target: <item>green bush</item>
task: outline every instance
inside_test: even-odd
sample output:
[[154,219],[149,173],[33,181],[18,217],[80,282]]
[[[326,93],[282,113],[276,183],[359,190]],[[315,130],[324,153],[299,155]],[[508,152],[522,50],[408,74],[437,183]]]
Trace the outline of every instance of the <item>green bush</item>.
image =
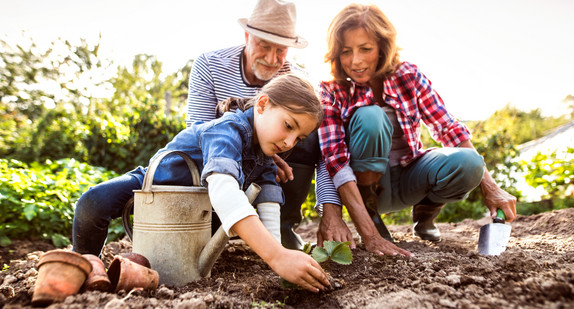
[[0,245],[5,246],[11,243],[10,239],[36,239],[51,240],[57,248],[69,245],[75,203],[82,193],[95,184],[116,176],[117,173],[100,168],[90,166],[72,159],[64,159],[53,162],[49,160],[42,164],[36,162],[28,164],[15,160],[0,159],[0,224],[2,228],[0,232]]
[[99,166],[121,173],[127,172],[140,165],[147,166],[151,157],[161,148],[165,146],[178,133],[185,128],[185,122],[183,116],[175,115],[165,115],[152,105],[144,109],[133,111],[130,116],[122,119],[109,114],[102,115],[89,121],[87,127],[90,132],[84,140],[87,156],[84,160],[92,165]]
[[527,216],[549,211],[574,207],[574,197],[567,197],[562,199],[547,199],[539,201],[526,203],[517,203],[517,214]]
[[85,149],[82,142],[84,136],[88,133],[76,112],[57,107],[57,108],[46,110],[35,126],[31,134],[31,140],[28,147],[21,147],[16,153],[20,154],[16,157],[23,158],[25,162],[43,162],[49,159],[73,158],[81,160],[85,155]]
[[[459,222],[465,219],[478,219],[483,218],[488,209],[482,204],[482,201],[474,201],[464,200],[458,202],[448,203],[442,208],[440,213],[436,220],[438,222]],[[412,207],[408,207],[408,208],[395,212],[383,215],[382,217],[385,224],[396,225],[412,224],[412,214],[411,216]]]
[[547,193],[547,198],[553,199],[567,197],[574,183],[574,148],[568,147],[565,152],[553,152],[549,154],[538,152],[529,162],[521,161],[528,172],[525,178],[528,184],[535,188],[540,187],[544,189]]

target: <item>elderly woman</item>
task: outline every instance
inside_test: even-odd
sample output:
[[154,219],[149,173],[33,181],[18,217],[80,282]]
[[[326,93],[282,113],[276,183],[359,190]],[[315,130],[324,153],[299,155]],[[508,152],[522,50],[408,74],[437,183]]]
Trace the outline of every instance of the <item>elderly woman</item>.
[[[333,80],[321,83],[321,96],[324,112],[324,119],[319,131],[320,148],[324,159],[317,174],[317,197],[323,214],[317,235],[319,245],[325,240],[350,241],[353,248],[355,244],[349,229],[342,220],[342,205],[345,205],[368,251],[380,254],[401,254],[410,257],[411,253],[394,245],[394,239],[382,222],[380,215],[413,206],[414,234],[425,240],[440,241],[440,232],[433,223],[445,203],[464,199],[471,190],[480,184],[486,205],[494,217],[498,208],[502,209],[510,222],[516,217],[516,198],[500,188],[487,171],[483,159],[472,145],[469,130],[448,112],[442,100],[425,75],[414,64],[399,61],[398,48],[395,43],[396,29],[376,5],[351,4],[343,9],[333,20],[328,31],[326,61],[330,63]],[[442,148],[424,149],[420,137],[421,121],[429,127],[433,138],[442,144]]]

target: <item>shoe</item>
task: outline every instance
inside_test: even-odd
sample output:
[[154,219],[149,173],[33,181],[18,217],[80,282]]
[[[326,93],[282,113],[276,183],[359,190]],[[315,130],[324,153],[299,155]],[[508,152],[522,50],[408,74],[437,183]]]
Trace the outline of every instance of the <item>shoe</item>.
[[370,185],[357,185],[359,189],[362,198],[367,210],[379,233],[383,238],[393,243],[396,242],[392,235],[388,230],[381,218],[377,210],[379,196],[382,192],[384,190],[375,183]]
[[444,204],[434,204],[430,203],[430,205],[426,204],[418,204],[414,206],[412,211],[413,221],[413,234],[419,237],[424,240],[428,240],[430,241],[437,242],[441,241],[441,235],[439,229],[435,226],[434,221],[439,214]]
[[302,250],[305,243],[301,237],[294,231],[302,220],[301,206],[306,200],[313,177],[315,169],[314,166],[308,166],[300,164],[289,163],[293,170],[294,180],[281,184],[285,197],[285,202],[281,209],[281,221],[280,226],[281,238],[281,242],[284,247],[288,249],[298,250]]
[[281,242],[284,247],[288,249],[298,250],[302,250],[303,248],[305,243],[299,234],[298,234],[293,230],[293,226],[295,225],[288,225],[286,226],[282,225],[281,228]]

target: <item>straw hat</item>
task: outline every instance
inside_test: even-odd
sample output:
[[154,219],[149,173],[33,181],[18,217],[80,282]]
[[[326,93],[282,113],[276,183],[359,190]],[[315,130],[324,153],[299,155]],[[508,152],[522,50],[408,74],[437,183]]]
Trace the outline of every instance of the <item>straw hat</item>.
[[298,48],[304,48],[309,44],[304,38],[297,36],[295,31],[296,25],[296,12],[295,3],[287,2],[280,0],[259,0],[254,10],[249,18],[242,18],[238,20],[239,24],[245,29],[245,31],[262,39],[281,45]]

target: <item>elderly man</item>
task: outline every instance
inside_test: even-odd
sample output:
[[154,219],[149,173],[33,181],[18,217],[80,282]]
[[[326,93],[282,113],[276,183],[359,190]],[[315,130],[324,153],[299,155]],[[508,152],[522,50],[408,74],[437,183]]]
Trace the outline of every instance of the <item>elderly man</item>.
[[[307,41],[296,34],[296,9],[293,3],[276,0],[259,0],[250,17],[239,19],[239,23],[245,30],[245,44],[201,54],[195,61],[190,75],[188,99],[187,124],[200,120],[210,120],[216,117],[215,107],[217,103],[231,97],[243,98],[254,97],[262,86],[275,77],[286,73],[303,72],[300,68],[286,60],[288,47],[303,48],[307,46]],[[295,146],[290,155],[284,160],[277,156],[274,159],[278,168],[278,178],[282,185],[285,197],[285,202],[280,209],[281,215],[280,229],[282,245],[291,249],[302,249],[303,241],[293,230],[301,222],[301,204],[305,201],[314,173],[315,165],[320,155],[316,132]]]

